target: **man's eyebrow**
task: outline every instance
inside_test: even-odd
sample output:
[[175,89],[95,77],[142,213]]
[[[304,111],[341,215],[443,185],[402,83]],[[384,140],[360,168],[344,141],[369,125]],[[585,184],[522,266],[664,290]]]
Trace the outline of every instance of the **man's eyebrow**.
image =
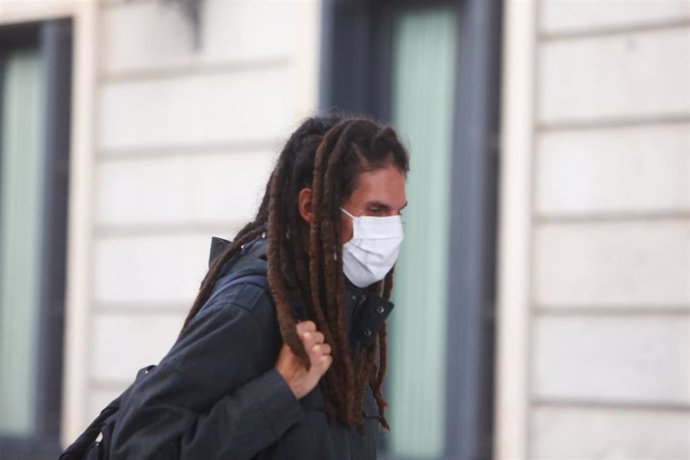
[[[386,203],[385,203],[378,201],[371,201],[366,204],[367,209],[368,208],[376,208],[391,209],[391,206]],[[400,210],[405,208],[408,204],[407,200],[402,207],[401,205]]]

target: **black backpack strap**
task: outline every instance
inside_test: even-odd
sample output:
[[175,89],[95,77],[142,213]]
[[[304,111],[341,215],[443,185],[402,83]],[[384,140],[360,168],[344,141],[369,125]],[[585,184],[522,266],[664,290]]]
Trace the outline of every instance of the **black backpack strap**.
[[60,456],[58,460],[79,460],[83,458],[87,451],[94,443],[100,434],[102,425],[113,415],[119,410],[121,396],[114,400],[105,408],[101,412],[78,438],[69,446],[65,450]]
[[[108,420],[118,412],[121,400],[124,394],[123,393],[107,405],[76,440],[63,451],[58,460],[80,460],[84,458],[90,447],[94,445],[101,433],[103,427]],[[135,379],[135,383],[148,374],[156,365],[149,365],[139,370]]]
[[[105,425],[112,417],[116,417],[119,409],[123,393],[104,408],[79,437],[70,445],[65,450],[60,456],[58,460],[81,460],[94,454],[92,448],[99,449],[97,441]],[[244,282],[248,282],[258,286],[270,293],[267,276],[258,274],[250,274],[240,272],[232,275],[223,291],[231,286]],[[138,370],[135,381],[125,392],[146,375],[156,366],[151,365]],[[104,455],[107,454],[96,454],[97,459]]]

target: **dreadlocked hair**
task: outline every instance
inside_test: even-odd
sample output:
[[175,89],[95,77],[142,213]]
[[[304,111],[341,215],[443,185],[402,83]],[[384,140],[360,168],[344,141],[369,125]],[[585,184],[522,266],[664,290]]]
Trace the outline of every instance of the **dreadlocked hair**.
[[[234,239],[212,263],[183,326],[183,331],[209,297],[223,266],[248,242],[265,233],[268,244],[268,279],[282,339],[309,369],[310,361],[296,330],[297,320],[312,320],[331,346],[333,363],[320,382],[329,418],[350,426],[361,427],[363,420],[362,405],[367,386],[371,387],[378,408],[380,424],[388,430],[388,424],[384,416],[387,405],[382,390],[387,361],[386,326],[382,327],[374,344],[369,347],[351,347],[348,335],[346,290],[342,264],[340,205],[356,190],[359,173],[393,166],[405,175],[409,169],[408,155],[392,128],[366,118],[329,115],[308,118],[290,137],[277,160],[255,218],[241,229]],[[308,224],[299,214],[298,195],[303,188],[312,188],[312,220]],[[369,293],[390,299],[393,283],[393,269],[383,280],[368,287]],[[301,307],[301,317],[295,317],[294,303]]]

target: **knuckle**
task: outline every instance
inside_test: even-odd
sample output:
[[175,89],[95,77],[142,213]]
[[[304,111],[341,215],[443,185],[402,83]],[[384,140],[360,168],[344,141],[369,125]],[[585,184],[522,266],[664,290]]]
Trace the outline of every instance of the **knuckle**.
[[305,321],[298,323],[296,326],[299,333],[303,333],[308,331],[312,331],[316,330],[315,324],[311,321]]

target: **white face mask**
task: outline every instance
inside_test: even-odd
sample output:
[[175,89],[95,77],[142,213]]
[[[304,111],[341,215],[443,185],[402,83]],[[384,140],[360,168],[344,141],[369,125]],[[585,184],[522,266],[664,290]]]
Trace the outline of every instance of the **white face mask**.
[[354,216],[344,209],[340,208],[342,212],[349,216],[352,220],[353,226],[353,238],[343,245],[343,270],[348,279],[356,286],[362,288],[370,285],[383,279],[396,262],[403,237],[403,230],[401,216],[397,215],[384,217],[368,216]]

